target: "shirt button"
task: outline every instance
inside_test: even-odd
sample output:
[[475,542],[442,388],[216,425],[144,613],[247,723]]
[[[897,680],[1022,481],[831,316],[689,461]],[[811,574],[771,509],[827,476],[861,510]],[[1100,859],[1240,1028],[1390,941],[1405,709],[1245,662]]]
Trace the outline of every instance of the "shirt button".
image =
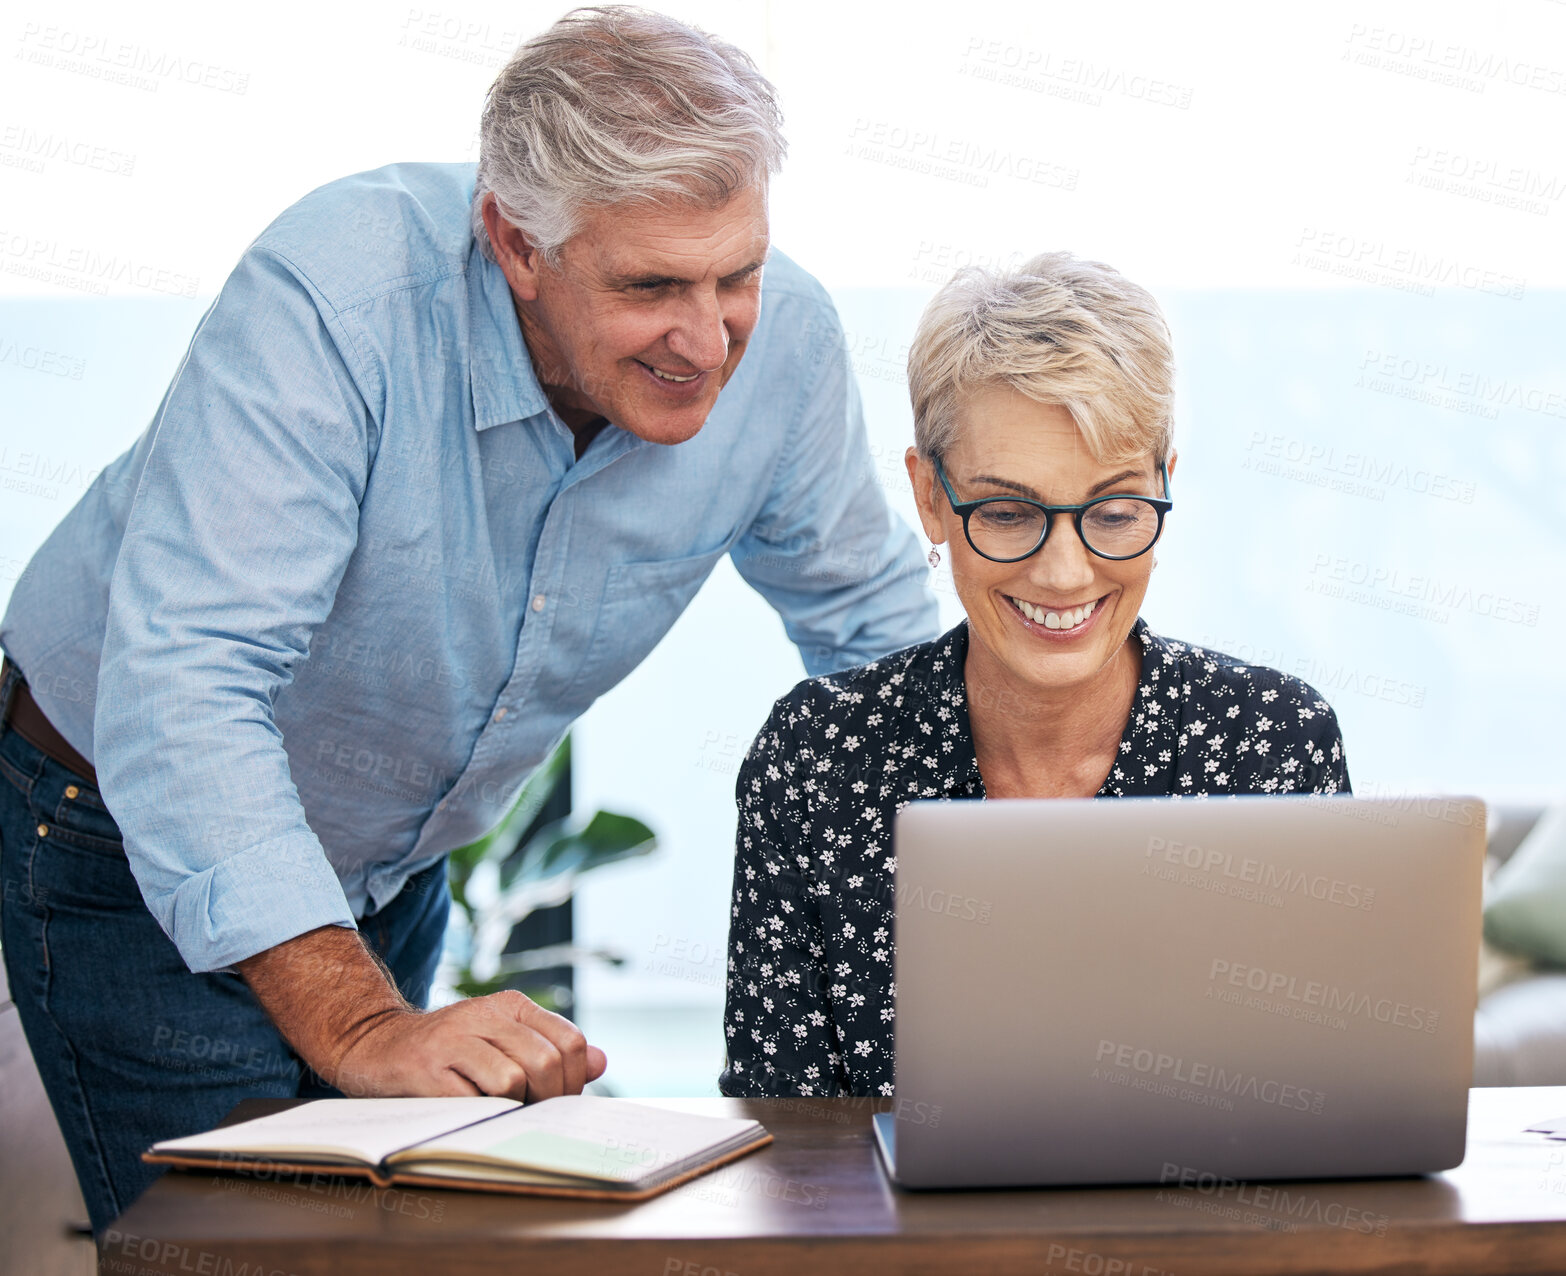
[[37,827],[37,833],[40,838],[48,837],[49,827],[45,824],[39,824]]
[[501,707],[494,712],[494,721],[498,722],[504,719],[508,712],[507,707]]
[[68,785],[64,791],[64,795],[67,799],[72,800],[76,799],[79,794],[79,790],[78,786],[72,785]]
[[447,801],[443,799],[437,804],[436,811],[444,811],[447,805]]
[[531,609],[536,613],[542,611],[546,604],[546,598],[544,594],[540,593],[532,597],[531,604]]

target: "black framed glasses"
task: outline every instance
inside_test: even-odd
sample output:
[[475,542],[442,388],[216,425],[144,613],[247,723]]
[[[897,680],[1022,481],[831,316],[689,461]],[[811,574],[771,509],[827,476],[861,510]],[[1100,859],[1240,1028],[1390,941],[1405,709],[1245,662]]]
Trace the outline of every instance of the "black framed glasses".
[[1150,550],[1159,538],[1165,516],[1172,506],[1167,465],[1160,462],[1164,498],[1125,494],[1108,494],[1077,505],[1050,505],[1020,497],[988,497],[966,502],[959,501],[937,457],[933,465],[955,513],[962,517],[966,539],[975,552],[992,561],[1005,563],[1022,561],[1038,551],[1044,544],[1055,514],[1070,514],[1083,545],[1098,557],[1118,561],[1136,558]]

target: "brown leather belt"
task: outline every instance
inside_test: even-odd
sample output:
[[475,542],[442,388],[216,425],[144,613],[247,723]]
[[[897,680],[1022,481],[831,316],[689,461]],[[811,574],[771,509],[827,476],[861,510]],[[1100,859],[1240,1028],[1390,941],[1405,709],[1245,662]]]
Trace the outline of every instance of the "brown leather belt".
[[5,709],[3,725],[9,725],[24,740],[46,756],[75,773],[96,790],[98,786],[94,767],[60,735],[37,704],[19,670],[7,660],[0,662],[0,681],[8,673],[15,670],[17,678],[9,704]]

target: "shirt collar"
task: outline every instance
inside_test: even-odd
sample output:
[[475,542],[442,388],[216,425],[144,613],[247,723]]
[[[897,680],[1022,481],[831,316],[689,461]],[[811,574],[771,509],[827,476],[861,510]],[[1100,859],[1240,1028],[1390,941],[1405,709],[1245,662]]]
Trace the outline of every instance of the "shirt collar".
[[[932,780],[945,797],[984,796],[983,784],[975,753],[966,695],[965,666],[969,640],[969,624],[965,618],[940,638],[922,647],[909,671],[910,679],[927,687],[929,693],[915,710],[927,718],[935,714],[934,731],[952,746],[936,751],[936,770]],[[1136,763],[1136,775],[1126,775],[1138,794],[1166,794],[1173,791],[1173,742],[1179,711],[1180,683],[1177,658],[1139,616],[1130,633],[1143,650],[1138,687],[1115,766],[1123,766],[1130,760]],[[938,718],[943,704],[952,711],[946,720]],[[1148,774],[1145,764],[1153,764],[1155,771]]]
[[480,430],[546,413],[549,403],[539,383],[522,336],[510,288],[499,265],[485,257],[475,239],[470,248],[468,272],[469,323],[469,366],[475,429]]

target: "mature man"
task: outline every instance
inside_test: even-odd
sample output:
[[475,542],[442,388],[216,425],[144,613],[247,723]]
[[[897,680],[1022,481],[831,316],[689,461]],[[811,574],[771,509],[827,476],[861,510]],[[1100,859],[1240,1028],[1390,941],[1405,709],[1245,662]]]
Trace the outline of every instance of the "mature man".
[[247,250],[199,327],[150,428],[65,518],[19,581],[0,631],[9,658],[0,751],[4,950],[11,991],[100,1230],[152,1177],[136,1158],[150,1141],[213,1125],[242,1096],[296,1094],[313,1074],[355,1095],[505,1094],[533,1098],[580,1090],[606,1063],[572,1025],[510,992],[422,1012],[447,917],[444,854],[488,830],[577,716],[655,646],[723,553],[776,608],[814,675],[934,636],[936,617],[911,531],[890,515],[870,472],[860,413],[833,309],[819,284],[769,248],[766,191],[784,151],[772,88],[737,49],[653,13],[580,10],[521,48],[490,90],[477,165],[397,165],[327,184],[285,211]]

